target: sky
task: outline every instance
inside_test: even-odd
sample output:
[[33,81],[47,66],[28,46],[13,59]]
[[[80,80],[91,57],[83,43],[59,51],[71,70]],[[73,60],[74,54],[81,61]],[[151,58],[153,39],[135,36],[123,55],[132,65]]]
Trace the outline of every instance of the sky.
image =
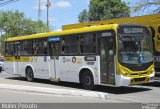
[[[88,9],[89,4],[89,0],[49,0],[51,2],[51,6],[49,10],[49,14],[50,24],[51,28],[54,28],[54,30],[60,30],[62,26],[62,25],[78,23],[78,16],[80,12],[84,9]],[[10,10],[14,10],[12,11],[18,10],[21,12],[23,12],[27,18],[29,18],[35,21],[39,20],[38,19],[38,0],[20,0],[13,3],[2,6],[0,6],[0,10],[5,10],[3,11]],[[46,16],[47,10],[45,5],[47,1],[47,0],[41,0],[42,7],[41,8],[41,20],[45,23],[47,22],[47,18]],[[129,6],[133,6],[138,0],[121,0],[125,2],[130,2]],[[1,0],[0,4],[2,2]]]

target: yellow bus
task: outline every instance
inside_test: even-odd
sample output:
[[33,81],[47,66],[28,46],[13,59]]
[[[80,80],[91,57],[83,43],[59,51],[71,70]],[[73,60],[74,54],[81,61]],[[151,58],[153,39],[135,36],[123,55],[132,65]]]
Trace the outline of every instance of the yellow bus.
[[104,85],[123,86],[127,86],[137,84],[152,82],[154,79],[155,73],[153,60],[151,35],[148,27],[142,25],[130,24],[110,24],[108,25],[102,25],[82,28],[62,31],[58,32],[53,32],[37,34],[8,38],[5,42],[5,58],[4,66],[5,72],[17,75],[26,77],[27,81],[32,81],[36,78],[47,79],[53,81],[66,81],[70,82],[81,83],[85,89],[93,89],[95,85]]
[[136,24],[140,24],[148,26],[150,28],[152,35],[153,46],[154,56],[154,62],[156,74],[155,75],[157,80],[160,79],[160,14],[155,14],[151,15],[139,16],[134,17],[124,18],[119,18],[108,20],[101,21],[97,21],[81,23],[65,25],[63,25],[63,30],[77,29],[80,28],[86,27],[99,25],[103,25],[117,23],[125,23]]

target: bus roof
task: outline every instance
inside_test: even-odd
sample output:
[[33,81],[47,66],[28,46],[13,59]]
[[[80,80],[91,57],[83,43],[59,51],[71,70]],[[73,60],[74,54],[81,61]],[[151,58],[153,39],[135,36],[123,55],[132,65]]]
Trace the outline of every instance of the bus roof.
[[124,23],[137,24],[141,24],[149,26],[156,25],[158,25],[160,21],[160,14],[155,14],[151,15],[139,16],[134,17],[122,18],[118,18],[107,20],[97,21],[87,22],[74,24],[64,25],[62,26],[62,30],[67,30],[75,28],[75,29],[78,28],[93,26],[98,25],[103,25],[116,23],[120,24],[118,23]]
[[100,31],[106,30],[113,29],[115,30],[118,25],[119,24],[111,24],[107,25],[103,25],[95,26],[87,27],[76,29],[67,30],[63,31],[54,32],[42,33],[30,35],[22,36],[20,36],[9,38],[5,41],[15,41],[26,40],[31,39],[42,38],[54,36],[60,36],[64,35],[75,34],[87,32]]

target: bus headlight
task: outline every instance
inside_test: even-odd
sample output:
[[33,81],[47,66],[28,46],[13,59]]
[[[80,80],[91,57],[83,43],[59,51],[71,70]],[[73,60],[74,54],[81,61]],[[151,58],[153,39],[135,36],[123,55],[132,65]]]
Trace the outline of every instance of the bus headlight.
[[129,72],[125,69],[124,68],[120,68],[120,71],[123,76],[125,76],[129,77],[130,76]]

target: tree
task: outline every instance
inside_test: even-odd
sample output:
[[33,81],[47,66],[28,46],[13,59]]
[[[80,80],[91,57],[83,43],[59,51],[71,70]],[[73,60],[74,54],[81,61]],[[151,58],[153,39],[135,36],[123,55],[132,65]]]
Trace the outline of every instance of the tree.
[[147,10],[151,10],[147,13],[152,14],[160,14],[160,0],[139,0],[141,1],[137,2],[135,6],[133,6],[133,12],[143,12]]
[[[87,15],[84,11],[84,10],[81,12],[79,16],[84,16],[84,18],[82,17],[80,17],[84,19],[78,19],[80,20],[78,21],[92,21],[103,20],[115,18],[128,17],[130,16],[130,9],[126,3],[121,1],[122,0],[90,0],[90,4],[88,14],[88,16],[85,15]],[[87,19],[89,20],[84,20]]]
[[0,30],[3,31],[4,34],[2,36],[2,33],[0,38],[1,42],[1,45],[0,43],[1,47],[0,50],[1,50],[0,52],[3,51],[4,47],[4,39],[8,38],[9,37],[13,37],[17,36],[28,35],[38,33],[45,32],[49,31],[49,28],[41,21],[35,22],[37,21],[32,21],[32,20],[25,17],[24,13],[17,11],[0,11]]
[[89,17],[87,9],[85,9],[79,14],[78,18],[80,23],[81,22],[88,22],[89,21],[88,17]]
[[49,31],[49,27],[44,24],[41,20],[37,21],[34,21],[33,23],[34,27],[34,31],[35,33],[39,33],[48,32]]
[[45,29],[43,30],[47,31],[50,29],[44,24],[42,23],[44,22],[38,21],[39,22],[33,21],[32,20],[25,17],[24,13],[17,11],[13,12],[15,11],[0,11],[0,28],[5,31],[5,35],[4,33],[3,37],[11,37],[24,35],[28,35],[41,32],[41,29]]

